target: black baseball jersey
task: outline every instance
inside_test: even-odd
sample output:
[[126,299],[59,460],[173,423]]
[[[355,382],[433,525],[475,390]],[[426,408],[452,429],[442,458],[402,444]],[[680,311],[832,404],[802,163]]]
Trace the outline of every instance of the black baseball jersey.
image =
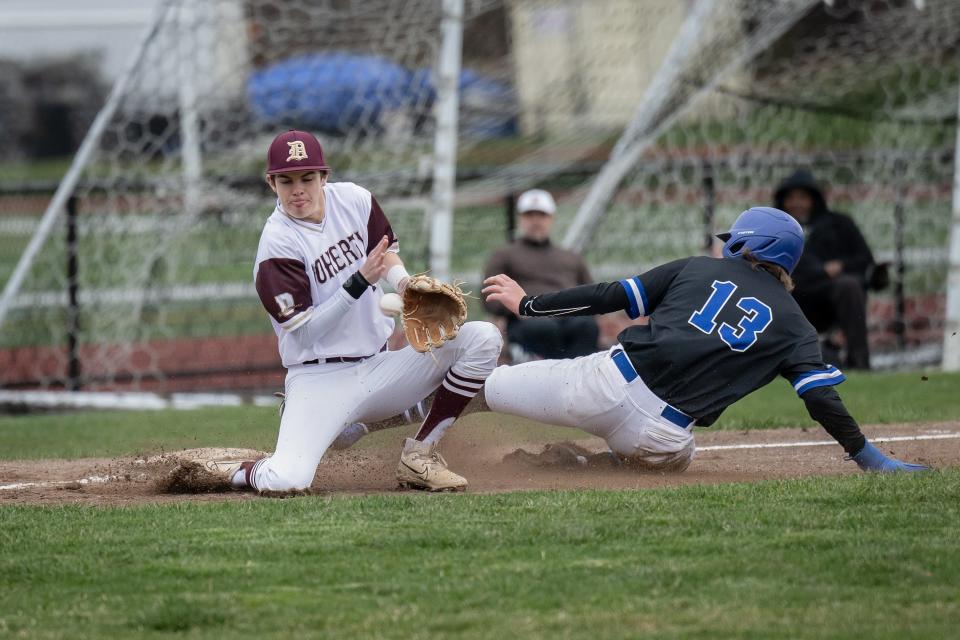
[[810,413],[847,447],[835,431],[844,431],[857,451],[863,444],[862,435],[830,387],[845,380],[840,370],[823,363],[817,334],[783,284],[771,273],[746,260],[693,257],[667,263],[638,276],[615,282],[586,285],[550,294],[522,298],[519,312],[524,316],[583,315],[625,310],[631,318],[648,315],[648,324],[628,327],[617,337],[643,381],[658,397],[696,419],[699,426],[711,425],[727,407],[780,375],[788,380],[798,395],[805,399]]

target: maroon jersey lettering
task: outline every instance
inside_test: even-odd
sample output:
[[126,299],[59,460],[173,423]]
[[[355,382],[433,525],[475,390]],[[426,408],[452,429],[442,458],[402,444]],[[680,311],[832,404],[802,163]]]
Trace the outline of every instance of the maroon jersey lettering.
[[341,251],[346,258],[348,258],[350,263],[352,263],[358,260],[361,257],[354,252],[354,247],[349,243],[349,238],[346,240],[341,240],[337,243]]
[[[338,241],[324,250],[313,264],[313,270],[318,282],[322,284],[346,268],[358,261],[361,257],[358,245],[362,242],[358,232],[354,232],[345,239]],[[357,245],[352,244],[353,240],[357,241]]]
[[343,261],[341,254],[339,250],[339,245],[334,245],[327,250],[327,254],[331,259],[338,272],[348,265]]
[[325,274],[324,278],[319,282],[324,282],[327,278],[331,278],[337,273],[333,269],[333,264],[329,257],[328,252],[321,255],[318,261],[321,265],[320,270]]

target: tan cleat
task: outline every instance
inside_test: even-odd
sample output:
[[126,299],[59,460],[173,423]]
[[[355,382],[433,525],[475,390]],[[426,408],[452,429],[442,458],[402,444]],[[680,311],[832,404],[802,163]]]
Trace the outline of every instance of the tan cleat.
[[440,453],[436,444],[430,445],[417,441],[411,438],[406,438],[397,469],[397,479],[401,488],[406,488],[433,491],[463,491],[467,486],[467,480],[448,469],[446,462]]

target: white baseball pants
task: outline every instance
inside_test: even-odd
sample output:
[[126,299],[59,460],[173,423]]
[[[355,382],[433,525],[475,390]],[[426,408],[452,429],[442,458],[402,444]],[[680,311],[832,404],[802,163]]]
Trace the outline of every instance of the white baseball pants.
[[485,399],[492,410],[524,417],[556,425],[579,428],[604,439],[615,453],[635,460],[646,468],[681,471],[688,466],[695,453],[695,444],[691,426],[683,428],[660,415],[668,405],[653,394],[639,376],[628,383],[610,356],[619,345],[610,350],[574,359],[533,361],[513,366],[499,366],[488,378],[484,387]]
[[285,380],[285,404],[275,452],[255,465],[251,476],[255,489],[282,491],[303,489],[310,486],[321,458],[345,426],[354,422],[375,422],[400,414],[434,391],[443,382],[448,371],[462,379],[485,381],[496,366],[501,347],[501,336],[496,327],[488,322],[468,322],[462,326],[457,337],[431,353],[419,353],[408,347],[398,351],[385,351],[359,362],[291,366]]

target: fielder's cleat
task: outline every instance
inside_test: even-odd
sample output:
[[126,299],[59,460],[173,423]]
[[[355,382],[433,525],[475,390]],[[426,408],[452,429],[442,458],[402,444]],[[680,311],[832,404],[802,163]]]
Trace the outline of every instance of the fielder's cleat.
[[344,450],[349,448],[370,432],[365,423],[353,423],[346,426],[331,444],[331,448],[335,450]]
[[467,486],[467,480],[448,469],[446,462],[440,453],[436,444],[432,445],[417,441],[411,438],[406,438],[397,469],[397,479],[401,488],[405,488],[432,491],[463,491]]

